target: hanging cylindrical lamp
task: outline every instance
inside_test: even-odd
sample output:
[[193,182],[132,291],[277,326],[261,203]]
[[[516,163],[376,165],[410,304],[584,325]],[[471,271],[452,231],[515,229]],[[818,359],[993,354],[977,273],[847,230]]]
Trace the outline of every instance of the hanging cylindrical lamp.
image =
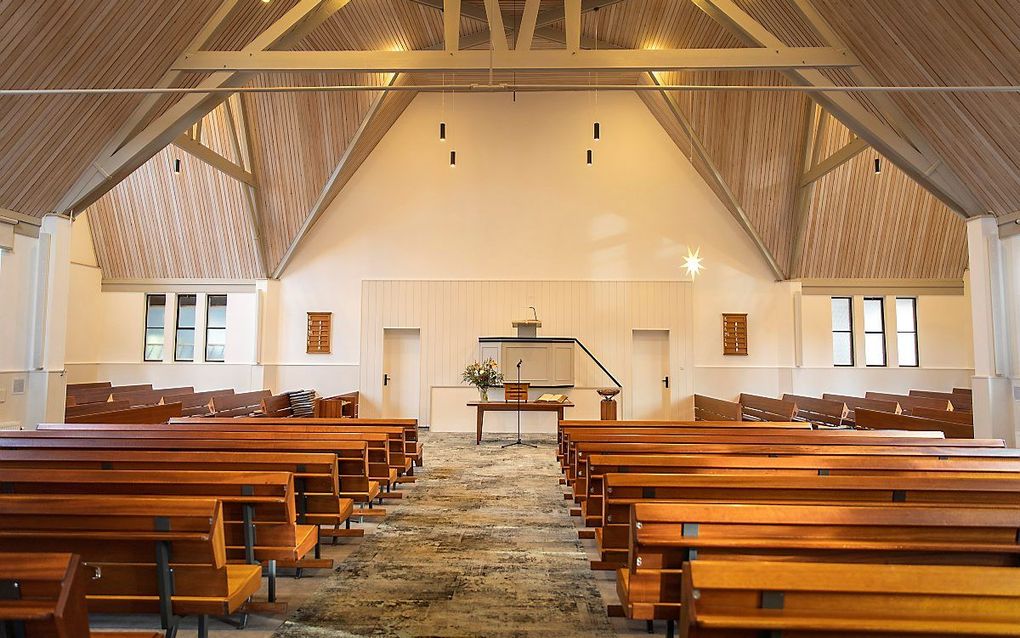
[[451,149],[450,154],[450,166],[455,168],[456,164],[456,151]]

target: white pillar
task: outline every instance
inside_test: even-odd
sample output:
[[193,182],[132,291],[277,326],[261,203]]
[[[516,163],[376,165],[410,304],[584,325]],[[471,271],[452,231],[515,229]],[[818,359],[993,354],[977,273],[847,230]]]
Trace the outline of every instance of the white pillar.
[[1020,282],[1020,274],[1011,247],[999,240],[996,220],[990,216],[967,220],[971,306],[972,312],[974,367],[973,387],[975,434],[976,438],[1002,438],[1010,445],[1016,445],[1013,392],[1014,358],[1010,351],[1016,351],[1016,343],[1010,336],[1010,316],[1007,292]]
[[32,317],[33,335],[28,379],[25,426],[31,428],[41,422],[63,421],[66,388],[66,380],[64,368],[67,335],[70,274],[70,255],[71,223],[68,218],[49,214],[43,220],[38,241]]

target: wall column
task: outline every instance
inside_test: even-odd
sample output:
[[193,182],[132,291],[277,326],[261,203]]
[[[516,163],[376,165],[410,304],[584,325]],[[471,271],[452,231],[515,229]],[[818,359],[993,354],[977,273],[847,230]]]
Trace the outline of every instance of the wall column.
[[967,220],[970,288],[973,332],[974,376],[972,380],[974,407],[975,438],[1002,438],[1010,445],[1016,445],[1012,375],[1014,367],[1012,352],[1016,350],[1016,343],[1010,336],[1011,314],[1006,293],[1020,283],[1012,247],[999,239],[996,220],[990,216]]
[[63,421],[66,390],[66,378],[64,369],[67,333],[70,268],[71,221],[65,217],[50,214],[43,218],[37,246],[33,306],[31,313],[33,333],[30,355],[24,426],[30,428],[41,422]]

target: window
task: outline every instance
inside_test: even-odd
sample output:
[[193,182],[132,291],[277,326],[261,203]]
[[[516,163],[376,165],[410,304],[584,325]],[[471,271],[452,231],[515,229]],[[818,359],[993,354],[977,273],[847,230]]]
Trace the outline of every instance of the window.
[[205,362],[225,362],[227,294],[207,295],[205,355]]
[[881,367],[886,366],[885,324],[884,313],[884,298],[878,297],[865,297],[864,302],[864,317],[865,365],[871,367]]
[[831,299],[832,309],[833,359],[834,366],[847,367],[854,366],[853,320],[852,315],[852,299],[848,297],[834,297]]
[[195,339],[195,326],[197,295],[193,294],[177,295],[177,311],[175,352],[174,361],[194,361]]
[[307,339],[306,352],[309,354],[330,354],[331,330],[331,313],[325,312],[309,312],[307,315]]
[[896,298],[896,310],[898,365],[902,367],[919,367],[919,360],[917,326],[917,298]]
[[144,361],[163,361],[165,317],[166,294],[148,294],[146,298]]

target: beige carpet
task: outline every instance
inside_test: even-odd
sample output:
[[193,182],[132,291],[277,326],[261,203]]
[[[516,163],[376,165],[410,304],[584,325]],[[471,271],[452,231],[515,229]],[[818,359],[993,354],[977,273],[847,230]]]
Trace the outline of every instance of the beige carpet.
[[541,440],[539,449],[516,447],[503,450],[495,440],[476,447],[472,435],[434,434],[425,436],[425,468],[418,470],[418,483],[406,488],[407,500],[398,507],[386,506],[391,513],[361,547],[339,566],[328,582],[281,627],[276,638],[299,638],[308,636],[489,637],[597,637],[614,635],[562,495],[552,438]]

